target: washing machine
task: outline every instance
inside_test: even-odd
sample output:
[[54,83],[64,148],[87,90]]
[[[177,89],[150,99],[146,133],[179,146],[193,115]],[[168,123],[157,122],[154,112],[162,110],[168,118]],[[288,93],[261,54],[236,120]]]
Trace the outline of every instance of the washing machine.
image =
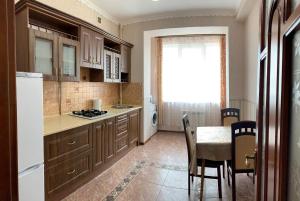
[[157,132],[158,128],[158,118],[157,105],[153,104],[151,104],[150,109],[150,113],[151,117],[150,115],[151,125],[150,134],[151,136],[155,134]]

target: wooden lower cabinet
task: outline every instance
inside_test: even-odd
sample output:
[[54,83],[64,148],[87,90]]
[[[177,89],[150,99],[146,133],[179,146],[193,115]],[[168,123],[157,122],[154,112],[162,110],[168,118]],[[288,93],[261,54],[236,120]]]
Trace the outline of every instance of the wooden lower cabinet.
[[129,136],[129,145],[130,147],[135,146],[137,145],[139,141],[140,131],[140,123],[139,110],[131,112],[128,114],[129,118],[129,132],[128,130]]
[[137,145],[139,133],[139,110],[127,114],[115,117],[77,128],[44,137],[45,174],[45,196],[47,201],[52,200],[60,200],[74,191],[81,186],[89,181],[108,168],[125,155],[129,151],[130,146]]
[[106,162],[112,159],[115,155],[115,118],[111,118],[111,119],[106,120],[105,125],[104,144],[104,158],[105,162]]

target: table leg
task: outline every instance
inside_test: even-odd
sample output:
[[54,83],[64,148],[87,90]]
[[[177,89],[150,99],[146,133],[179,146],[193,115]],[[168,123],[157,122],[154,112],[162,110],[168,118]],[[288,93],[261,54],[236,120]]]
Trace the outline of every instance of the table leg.
[[204,184],[205,169],[205,161],[206,160],[202,159],[201,174],[201,180],[200,195],[200,201],[204,200],[203,199]]

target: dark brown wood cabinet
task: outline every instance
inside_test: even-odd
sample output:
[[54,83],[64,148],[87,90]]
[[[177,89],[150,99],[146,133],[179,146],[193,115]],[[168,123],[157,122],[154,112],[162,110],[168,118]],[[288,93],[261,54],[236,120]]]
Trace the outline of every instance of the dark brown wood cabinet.
[[140,123],[139,111],[134,111],[128,114],[129,116],[129,145],[130,147],[135,146],[137,145],[139,141]]
[[104,158],[105,162],[106,162],[112,159],[115,155],[115,118],[111,118],[111,119],[106,120],[105,125],[104,142],[105,140],[104,147]]
[[115,143],[116,155],[124,153],[128,148],[129,146],[128,126],[128,114],[124,114],[116,117],[116,141]]
[[59,200],[66,196],[111,166],[115,162],[125,155],[130,149],[137,145],[139,133],[139,110],[136,110],[129,113],[124,114],[87,125],[50,135],[44,137],[45,176],[45,194],[46,200]]
[[69,130],[59,133],[44,137],[44,146],[45,168],[45,196],[47,200],[56,200],[61,198],[65,196],[66,192],[74,190],[78,185],[83,184],[88,175],[92,172],[92,125],[89,125]]
[[105,129],[106,123],[105,121],[101,121],[96,123],[93,125],[93,170],[98,169],[102,167],[104,163],[104,154],[105,138],[105,134],[106,130]]
[[81,27],[81,62],[80,62],[82,67],[92,68],[99,69],[103,69],[103,59],[104,41],[104,37],[100,34],[89,29],[84,27]]

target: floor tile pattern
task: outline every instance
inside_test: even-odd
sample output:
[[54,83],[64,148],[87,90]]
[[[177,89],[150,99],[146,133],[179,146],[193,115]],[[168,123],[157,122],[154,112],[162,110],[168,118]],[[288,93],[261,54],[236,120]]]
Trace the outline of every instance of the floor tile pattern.
[[[195,178],[191,186],[192,190],[190,196],[188,196],[187,179],[187,154],[184,133],[159,132],[145,145],[135,148],[110,168],[100,175],[64,199],[64,201],[100,201],[104,200],[129,201],[188,201],[199,200],[200,179]],[[204,185],[204,200],[209,201],[231,201],[231,188],[227,185],[227,178],[222,180],[222,185],[223,199],[218,199],[217,181],[206,179]],[[245,173],[237,176],[237,201],[250,201],[254,200],[254,185],[252,182],[252,176],[248,177]],[[205,173],[211,175],[216,175],[216,170],[207,168]]]

